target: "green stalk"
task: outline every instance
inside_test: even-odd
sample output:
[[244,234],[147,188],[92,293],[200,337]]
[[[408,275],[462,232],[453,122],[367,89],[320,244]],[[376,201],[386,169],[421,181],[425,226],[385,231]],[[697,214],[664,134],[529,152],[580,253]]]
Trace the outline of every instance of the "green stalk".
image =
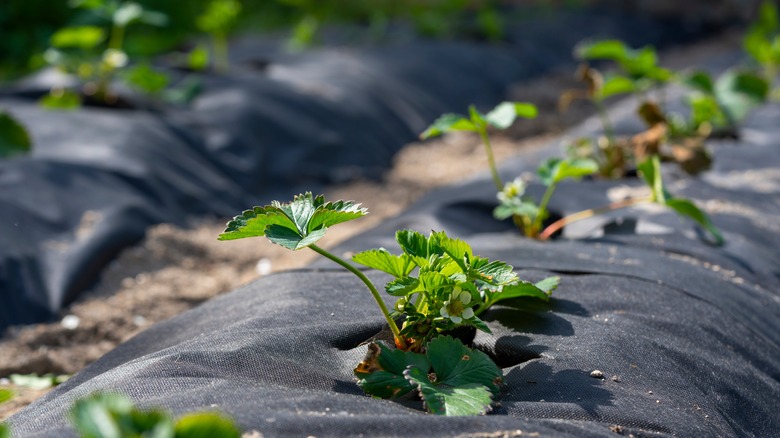
[[487,128],[481,125],[478,129],[481,138],[485,147],[486,153],[488,160],[490,170],[493,181],[496,187],[499,192],[503,190],[504,185],[498,173],[496,166],[491,144],[487,132]]
[[536,237],[538,231],[541,227],[543,223],[544,218],[547,212],[547,207],[552,196],[556,188],[558,183],[551,183],[547,188],[539,204],[539,213],[535,219],[532,228],[532,235],[528,237]]
[[343,267],[357,276],[368,288],[382,312],[395,338],[397,344],[404,350],[406,343],[400,333],[400,331],[395,322],[390,316],[389,311],[383,301],[379,293],[371,281],[359,270],[342,259],[319,247],[313,244],[308,246],[309,248]]
[[539,236],[539,240],[547,240],[556,232],[565,226],[571,223],[601,214],[611,211],[643,203],[653,203],[652,197],[642,197],[640,198],[632,198],[616,202],[597,208],[580,211],[567,216],[553,223],[544,229]]

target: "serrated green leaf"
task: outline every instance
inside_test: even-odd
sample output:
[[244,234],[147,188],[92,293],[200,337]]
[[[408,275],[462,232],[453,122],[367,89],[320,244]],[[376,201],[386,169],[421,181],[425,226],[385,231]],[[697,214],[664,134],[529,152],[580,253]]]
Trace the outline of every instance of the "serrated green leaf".
[[5,389],[0,389],[0,404],[4,403],[13,398],[14,394],[11,390]]
[[460,266],[463,272],[467,272],[468,268],[465,263],[464,257],[470,257],[473,255],[471,247],[464,241],[459,239],[451,238],[443,231],[439,232],[435,232],[431,234],[430,241],[436,245],[446,254],[450,256],[455,263]]
[[379,249],[374,249],[355,254],[352,258],[353,261],[362,265],[385,272],[396,277],[406,277],[416,266],[408,254],[394,255],[390,253],[385,249],[381,248]]
[[334,202],[330,202],[317,206],[308,223],[307,227],[309,232],[316,230],[322,227],[328,228],[332,226],[358,218],[367,214],[367,210],[363,208],[358,204],[352,201],[338,201]]
[[174,434],[174,438],[211,438],[215,437],[226,438],[241,438],[241,432],[231,419],[220,414],[208,412],[202,413],[194,413],[185,415],[178,419],[175,425]]
[[515,282],[518,278],[512,266],[500,261],[490,261],[489,259],[476,256],[471,259],[469,276],[472,278],[494,286],[500,286],[509,284]]
[[603,100],[616,95],[633,93],[636,89],[635,82],[626,77],[618,75],[613,75],[606,78],[605,79],[601,88],[597,92],[597,100]]
[[458,340],[448,336],[440,336],[430,341],[427,350],[427,356],[436,376],[435,383],[447,385],[455,387],[473,383],[486,386],[494,394],[499,394],[503,376],[501,371],[486,354],[478,350],[468,348]]
[[476,131],[476,127],[469,119],[457,114],[444,114],[434,121],[424,132],[420,134],[420,139],[426,139],[442,135],[449,132],[458,131]]
[[532,283],[524,282],[518,282],[520,283],[504,286],[500,292],[497,292],[492,295],[491,300],[494,303],[503,300],[521,297],[531,297],[540,299],[545,301],[549,301],[549,294]]
[[681,198],[673,198],[671,199],[667,199],[665,205],[672,209],[680,215],[691,219],[695,221],[712,235],[718,245],[722,245],[725,241],[724,237],[711,221],[708,215],[699,209],[692,201]]
[[544,279],[536,283],[535,282],[535,286],[549,295],[559,286],[561,278],[557,276],[552,276]]
[[502,102],[491,111],[484,116],[485,121],[491,125],[499,129],[505,129],[511,126],[518,117],[533,119],[538,115],[538,111],[535,105],[529,103],[513,102]]
[[279,208],[269,205],[261,207],[255,207],[251,210],[247,210],[227,223],[226,228],[218,238],[220,240],[230,240],[249,237],[260,237],[265,235],[267,227],[274,224],[294,229],[295,225]]
[[51,45],[56,48],[60,48],[64,49],[71,48],[75,48],[83,50],[88,50],[96,47],[105,40],[106,34],[102,28],[95,26],[79,26],[75,27],[66,27],[59,30],[54,33],[51,38]]
[[416,278],[412,277],[405,277],[403,278],[399,278],[391,281],[386,284],[385,289],[387,293],[393,296],[404,296],[418,289],[420,285],[420,281]]
[[32,143],[28,133],[24,126],[8,113],[0,110],[0,158],[4,158],[19,154],[26,153],[31,151]]
[[379,354],[376,360],[381,369],[370,373],[355,373],[359,378],[358,384],[367,394],[383,398],[394,398],[401,397],[416,389],[417,387],[404,378],[404,371],[408,368],[418,369],[422,374],[427,374],[430,369],[430,363],[424,354],[391,349],[380,343],[371,344],[379,347]]
[[291,250],[298,250],[309,246],[315,243],[323,237],[328,229],[324,228],[312,231],[305,236],[302,236],[297,232],[285,226],[274,224],[266,227],[265,234],[268,239],[272,242],[282,246]]
[[428,238],[421,233],[411,230],[400,230],[396,232],[396,240],[405,254],[427,260],[430,254],[429,251]]
[[420,273],[419,280],[424,290],[430,293],[437,293],[443,289],[448,289],[455,285],[455,281],[451,279],[447,276],[435,271],[428,272],[424,272]]
[[434,385],[428,380],[427,375],[416,368],[409,368],[404,373],[405,378],[417,387],[428,411],[436,415],[455,416],[483,415],[489,411],[492,398],[490,390],[484,386],[476,383],[466,384],[456,387],[445,385]]
[[462,323],[473,326],[479,330],[492,335],[492,332],[485,322],[476,316],[474,316],[464,321]]

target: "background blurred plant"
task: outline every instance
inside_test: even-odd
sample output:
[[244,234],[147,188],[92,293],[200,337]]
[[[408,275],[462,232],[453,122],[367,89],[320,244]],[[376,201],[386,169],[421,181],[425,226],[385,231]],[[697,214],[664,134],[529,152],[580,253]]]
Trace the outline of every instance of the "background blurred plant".
[[[226,72],[229,68],[228,45],[228,35],[235,27],[240,13],[242,9],[242,4],[236,0],[213,0],[208,5],[205,11],[196,20],[197,27],[202,31],[210,34],[212,41],[212,50],[215,70],[221,72]],[[198,69],[208,64],[208,53],[203,48],[199,46],[190,54],[190,66]],[[201,55],[198,51],[203,51]]]
[[19,122],[9,113],[0,108],[0,159],[9,157],[14,155],[27,153],[31,150],[32,142],[28,133],[24,126]]

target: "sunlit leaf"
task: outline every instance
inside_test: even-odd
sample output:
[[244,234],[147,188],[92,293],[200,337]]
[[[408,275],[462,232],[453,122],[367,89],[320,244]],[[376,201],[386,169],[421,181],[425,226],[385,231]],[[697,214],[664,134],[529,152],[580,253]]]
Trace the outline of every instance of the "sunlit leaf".
[[530,103],[512,102],[503,102],[483,117],[491,125],[499,129],[505,129],[511,126],[518,116],[531,119],[536,117],[538,113],[536,106]]
[[460,115],[454,114],[445,114],[441,116],[420,135],[421,140],[442,135],[449,132],[456,131],[476,131],[476,126],[468,119]]
[[174,427],[174,434],[175,438],[212,438],[216,437],[225,438],[241,438],[241,432],[231,419],[220,414],[208,412],[202,413],[194,413],[185,415],[178,419]]
[[95,26],[80,26],[76,27],[66,27],[59,30],[52,35],[51,40],[52,46],[58,48],[76,48],[84,50],[88,50],[94,48],[104,41],[106,36],[105,32],[102,28]]
[[405,277],[416,267],[409,255],[405,254],[398,255],[394,255],[383,249],[373,249],[353,255],[352,260],[357,263],[375,269],[385,272],[396,277]]

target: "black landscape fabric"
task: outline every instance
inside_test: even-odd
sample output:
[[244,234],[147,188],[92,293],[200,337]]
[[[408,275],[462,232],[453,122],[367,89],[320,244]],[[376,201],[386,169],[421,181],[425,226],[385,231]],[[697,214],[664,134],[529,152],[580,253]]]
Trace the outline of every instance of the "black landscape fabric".
[[492,45],[476,43],[415,41],[379,47],[327,47],[299,54],[283,54],[262,39],[242,39],[233,47],[234,68],[228,76],[201,75],[202,93],[187,107],[164,105],[128,92],[121,96],[136,109],[85,108],[70,112],[45,111],[34,101],[62,78],[39,74],[0,92],[0,107],[7,108],[30,129],[34,145],[33,155],[0,161],[0,299],[0,328],[55,319],[62,307],[70,303],[93,284],[112,258],[122,249],[141,239],[149,226],[163,222],[185,225],[189,218],[207,215],[228,216],[246,207],[359,176],[376,177],[391,164],[392,156],[444,111],[464,111],[471,102],[485,109],[505,98],[509,85],[564,65],[572,68],[571,47],[586,37],[620,37],[632,45],[677,43],[707,30],[611,12],[580,12],[570,15],[536,17],[509,29],[508,43]]
[[[352,371],[367,349],[360,345],[383,328],[383,320],[360,281],[323,259],[310,268],[268,276],[141,333],[9,420],[18,437],[72,437],[64,414],[75,399],[101,389],[127,393],[143,407],[161,406],[178,413],[215,409],[233,416],[245,431],[256,431],[265,436],[522,436],[713,436],[779,436],[780,362],[780,164],[780,106],[773,103],[751,116],[740,140],[709,141],[715,156],[715,168],[698,178],[679,179],[673,166],[664,169],[671,192],[695,198],[707,208],[728,241],[722,248],[710,245],[693,225],[664,210],[629,210],[569,232],[581,235],[541,243],[522,238],[509,225],[490,218],[495,190],[487,176],[433,193],[400,216],[334,249],[338,253],[382,246],[398,251],[392,237],[395,229],[444,230],[471,243],[477,254],[515,265],[521,277],[533,281],[555,274],[562,279],[549,304],[511,303],[496,306],[483,315],[493,334],[478,333],[472,342],[501,365],[507,382],[498,404],[488,416],[447,418],[424,414],[418,401],[395,402],[368,397],[356,386]],[[639,182],[627,181],[564,183],[551,206],[565,213],[606,199],[605,190],[637,186]],[[524,154],[502,169],[507,177],[535,168],[540,158],[559,152],[557,144]],[[374,281],[384,282],[384,274],[366,271]],[[602,371],[604,378],[590,377],[593,370]]]

